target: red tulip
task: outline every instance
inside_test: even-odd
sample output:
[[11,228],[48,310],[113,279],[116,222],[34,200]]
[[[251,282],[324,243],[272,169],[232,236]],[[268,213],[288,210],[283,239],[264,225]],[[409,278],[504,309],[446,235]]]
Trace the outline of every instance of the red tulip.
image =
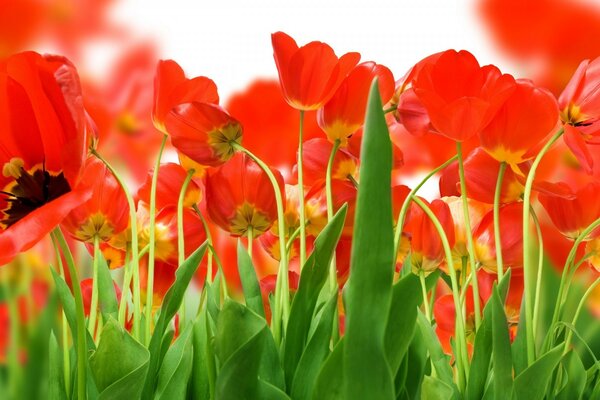
[[500,162],[506,162],[514,168],[519,164],[534,157],[544,143],[544,139],[558,127],[558,109],[557,102],[553,95],[547,91],[534,86],[532,82],[527,80],[517,80],[515,89],[502,106],[489,124],[479,134],[482,147],[495,159]]
[[89,176],[80,176],[87,151],[86,121],[79,81],[75,67],[67,59],[56,56],[44,56],[31,52],[16,54],[0,62],[0,165],[2,172],[0,179],[0,265],[7,263],[18,253],[30,248],[62,221],[71,210],[92,196],[90,185],[96,177],[94,169],[86,171]]
[[393,95],[394,89],[394,80],[392,72],[386,67],[372,62],[364,62],[355,67],[344,80],[333,96],[318,113],[318,119],[319,125],[325,132],[329,141],[334,142],[339,139],[342,147],[346,147],[348,138],[363,125],[368,97],[372,81],[377,77],[381,97],[383,104],[387,103]]
[[456,141],[462,142],[481,132],[494,116],[497,111],[514,89],[514,78],[509,75],[504,75],[494,66],[488,66],[480,67],[474,56],[466,51],[448,50],[440,55],[435,61],[425,64],[417,75],[413,84],[414,92],[427,111],[432,125],[439,133]]
[[[454,300],[451,294],[441,296],[435,301],[433,309],[433,315],[437,324],[436,328],[436,332],[444,350],[448,354],[452,354],[451,338],[455,336],[456,310]],[[471,286],[468,286],[466,294],[465,309],[466,313],[465,324],[465,333],[467,341],[468,353],[472,352],[475,335],[474,297]]]
[[218,104],[219,98],[216,86],[213,81],[208,78],[202,76],[189,79],[185,77],[185,74],[181,67],[173,60],[161,60],[158,64],[154,84],[154,106],[152,112],[152,117],[156,128],[165,133],[171,133],[165,126],[166,117],[171,110],[178,105],[185,103],[197,102],[204,103]]
[[[206,183],[206,198],[208,214],[217,225],[234,236],[242,236],[247,233],[248,228],[252,227],[254,238],[268,230],[277,218],[277,213],[275,197],[272,186],[266,174],[260,167],[244,154],[236,154],[231,160],[219,168],[208,172]],[[273,170],[280,187],[283,193],[283,179],[278,171]]]
[[100,172],[94,180],[92,197],[84,203],[73,209],[63,222],[63,226],[75,239],[92,244],[96,235],[100,241],[105,242],[109,240],[115,235],[127,229],[129,222],[129,208],[125,194],[112,173],[99,161],[95,159],[88,159],[86,168],[95,168]]
[[[328,140],[316,138],[305,142],[303,154],[304,170],[304,185],[309,187],[325,180],[326,176],[327,167],[333,146]],[[343,149],[339,149],[336,153],[334,160],[332,171],[332,179],[347,180],[349,176],[355,178],[358,170],[358,160]]]
[[321,107],[330,100],[349,72],[358,62],[361,56],[357,53],[347,53],[338,59],[331,47],[324,43],[315,41],[299,48],[294,39],[282,32],[272,33],[272,41],[275,62],[278,70],[281,87],[287,102],[293,107],[299,110],[315,110]]
[[[161,164],[159,168],[156,191],[156,208],[159,210],[167,206],[177,206],[179,200],[180,192],[187,174],[186,170],[180,165],[172,163]],[[199,203],[202,197],[200,186],[192,179],[189,184],[184,199],[183,204],[184,208],[190,208],[194,205]],[[138,192],[138,198],[148,204],[150,203],[150,193],[151,189],[152,171],[147,176],[146,180]]]

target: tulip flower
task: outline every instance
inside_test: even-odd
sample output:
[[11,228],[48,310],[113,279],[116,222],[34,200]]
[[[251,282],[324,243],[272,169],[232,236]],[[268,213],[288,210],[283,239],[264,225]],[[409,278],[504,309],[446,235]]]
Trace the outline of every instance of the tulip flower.
[[115,235],[121,233],[129,226],[129,208],[125,194],[115,178],[105,165],[96,159],[88,159],[86,168],[95,168],[99,169],[99,175],[94,179],[92,197],[84,203],[73,209],[63,222],[63,226],[74,238],[83,242],[92,243],[96,237],[102,242],[107,242]]
[[[306,196],[307,233],[316,237],[325,226],[327,222],[327,212],[326,189],[325,182],[322,181],[311,188]],[[336,179],[332,181],[332,205],[335,212],[345,204],[348,204],[347,214],[342,233],[343,236],[352,236],[353,230],[354,218],[356,207],[357,190],[355,186],[347,180],[340,180]]]
[[186,103],[196,102],[214,104],[219,104],[219,97],[217,92],[217,88],[213,81],[206,77],[201,76],[190,79],[186,78],[183,70],[174,60],[161,60],[158,64],[154,82],[154,104],[152,112],[152,118],[156,128],[166,134],[171,132],[165,126],[167,116],[172,109],[178,105]]
[[[276,202],[272,186],[266,174],[257,164],[244,154],[236,154],[230,161],[217,169],[208,172],[206,183],[206,198],[208,214],[217,225],[234,236],[244,236],[251,228],[253,236],[257,237],[268,230],[277,218]],[[283,179],[278,171],[273,171],[283,193]]]
[[75,67],[67,59],[56,56],[44,56],[31,52],[16,54],[0,62],[0,169],[0,265],[7,263],[18,253],[30,248],[62,221],[72,209],[89,199],[92,193],[90,185],[95,177],[95,170],[87,170],[87,176],[82,176],[82,168],[87,152],[86,122],[79,80]]
[[[320,181],[324,181],[326,177],[327,166],[333,146],[330,142],[324,139],[317,138],[304,142],[304,184],[309,187],[315,185]],[[355,178],[358,170],[358,160],[352,155],[342,149],[336,151],[331,175],[331,179],[346,180],[350,177]]]
[[581,63],[568,84],[560,96],[558,102],[561,113],[561,119],[564,124],[565,134],[564,138],[566,143],[588,174],[592,172],[593,164],[592,156],[585,144],[600,144],[600,57],[593,61],[586,60]]
[[[547,191],[540,193],[539,198],[540,202],[550,217],[556,228],[567,238],[574,240],[594,221],[600,217],[600,204],[597,199],[600,188],[600,182],[591,182],[574,192],[567,184],[563,183],[557,185],[557,190],[554,192]],[[583,240],[589,240],[596,237],[600,234],[600,230],[596,229],[587,237]]]
[[[448,354],[453,354],[453,350],[451,344],[451,338],[455,336],[456,310],[454,300],[452,294],[447,294],[439,297],[435,302],[433,308],[433,313],[436,323],[436,333],[444,350]],[[472,352],[475,336],[474,299],[472,288],[469,286],[466,293],[465,310],[466,314],[465,323],[465,335],[467,340],[468,352]]]
[[[187,172],[182,166],[172,163],[161,164],[159,169],[156,192],[156,206],[158,210],[171,205],[177,206],[182,186],[186,178]],[[202,195],[200,187],[194,180],[191,180],[185,194],[183,204],[184,208],[190,208],[201,201]],[[144,183],[138,192],[138,198],[148,204],[150,201],[150,196],[152,173],[148,173],[145,183]]]
[[559,118],[557,101],[552,94],[545,90],[534,86],[532,82],[527,80],[516,80],[515,89],[490,122],[479,134],[482,147],[495,159],[500,162],[507,162],[515,171],[519,172],[517,165],[534,157],[544,143],[544,139],[557,128]]
[[278,70],[281,87],[286,100],[292,107],[304,111],[320,109],[326,102],[330,100],[344,79],[360,59],[360,55],[356,53],[348,53],[338,58],[331,47],[324,43],[315,41],[299,47],[293,38],[282,32],[272,33],[272,41],[275,62]]
[[459,142],[464,141],[481,132],[490,121],[501,106],[514,89],[514,78],[509,75],[504,75],[493,65],[481,67],[473,55],[466,51],[448,50],[440,55],[435,61],[425,64],[417,75],[413,83],[413,88],[417,97],[426,109],[433,127],[441,134]]
[[[502,232],[501,239],[501,245],[504,267],[518,268],[522,267],[523,249],[523,221],[522,214],[523,206],[521,202],[517,202],[504,205],[499,210],[500,231]],[[489,211],[481,220],[475,229],[473,234],[475,245],[476,258],[485,270],[493,273],[497,273],[497,267],[493,211]]]
[[363,125],[369,92],[373,79],[377,78],[381,97],[383,104],[388,103],[394,92],[394,80],[392,72],[386,67],[372,62],[364,62],[355,67],[344,80],[331,99],[318,112],[318,122],[332,144],[338,139],[342,147],[346,147],[348,138]]

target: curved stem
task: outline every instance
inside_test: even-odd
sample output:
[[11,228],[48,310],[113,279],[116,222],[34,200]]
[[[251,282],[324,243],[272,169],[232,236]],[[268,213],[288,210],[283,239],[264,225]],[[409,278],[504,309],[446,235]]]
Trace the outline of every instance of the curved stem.
[[534,223],[538,240],[538,267],[536,283],[535,295],[533,313],[533,329],[536,333],[539,325],[539,309],[541,293],[542,279],[543,274],[544,252],[544,248],[543,237],[539,221],[535,212],[532,207],[531,213]]
[[187,189],[192,179],[195,172],[195,169],[190,169],[187,174],[185,179],[182,185],[178,199],[177,210],[178,243],[178,265],[181,266],[185,260],[185,239],[184,235],[183,214],[183,207]]
[[154,292],[153,294],[155,263],[155,251],[156,233],[155,229],[156,215],[156,192],[159,170],[163,152],[167,141],[168,135],[164,134],[156,161],[155,168],[152,176],[151,185],[149,211],[150,226],[149,237],[149,245],[147,281],[146,292],[146,302],[145,321],[146,323],[144,332],[145,336],[145,343],[149,344],[151,337],[152,321],[153,323],[152,313]]
[[[543,157],[564,132],[562,127],[544,146],[533,161],[531,168],[528,174],[524,190],[523,219],[523,260],[524,282],[525,317],[527,321],[533,321],[534,283],[533,269],[529,249],[531,245],[530,229],[530,217],[531,193],[535,177],[536,171]],[[535,334],[532,323],[527,323],[526,328],[527,358],[527,366],[531,365],[535,361],[536,355],[535,342]]]
[[99,243],[99,239],[97,235],[95,235],[93,241],[93,275],[92,292],[92,296],[90,306],[90,310],[88,322],[88,329],[93,338],[96,324],[98,303],[98,273],[100,252]]
[[94,148],[89,151],[97,158],[104,163],[111,172],[123,190],[127,200],[129,208],[130,216],[131,243],[132,273],[134,283],[133,288],[133,336],[139,339],[141,327],[140,325],[141,317],[141,297],[139,281],[139,256],[138,233],[136,207],[134,200],[124,180],[120,175]]
[[303,135],[304,111],[300,109],[299,136],[297,162],[298,186],[299,207],[300,229],[300,269],[302,269],[306,261],[306,229],[305,214],[303,174]]
[[456,358],[458,373],[459,386],[464,389],[468,375],[468,361],[467,348],[464,317],[462,311],[462,306],[460,300],[459,288],[451,250],[446,234],[439,220],[427,205],[417,197],[414,197],[413,200],[423,211],[428,217],[434,225],[442,243],[450,276],[456,316],[456,325],[455,334],[457,342],[457,353]]
[[[327,213],[327,217],[328,223],[333,218],[335,210],[333,206],[332,183],[332,172],[336,154],[341,144],[340,139],[336,139],[333,145],[328,162],[326,172],[326,191]],[[337,276],[336,257],[335,250],[330,263],[329,274],[330,289],[333,293],[337,292],[338,288]]]
[[[467,192],[464,165],[462,153],[462,146],[461,142],[457,142],[456,145],[459,173],[463,213],[465,228],[465,234],[467,238],[468,253],[470,266],[473,270],[474,278],[471,282],[471,286],[473,290],[474,299],[480,299],[479,295],[478,280],[476,276],[476,271],[475,250],[470,220]],[[474,303],[474,309],[475,323],[476,331],[479,327],[481,322],[481,313],[479,301],[475,300]],[[499,242],[496,242],[496,246],[498,246]]]
[[[275,308],[272,319],[273,333],[276,343],[280,343],[283,338],[282,330],[284,330],[287,323],[287,318],[289,314],[289,293],[288,270],[288,260],[285,236],[286,229],[285,223],[283,197],[282,196],[281,189],[271,169],[260,159],[240,144],[233,142],[232,145],[236,150],[243,152],[256,162],[269,178],[273,188],[277,207],[279,240],[280,250],[280,263],[275,294]],[[304,218],[301,214],[301,239],[302,241],[303,224]],[[300,204],[303,204],[303,190],[300,196]],[[299,166],[299,172],[302,167]]]
[[298,227],[290,236],[287,241],[286,245],[287,253],[290,254],[291,252],[291,247],[293,244],[293,243],[298,236],[300,232],[300,227]]
[[432,318],[431,311],[429,305],[429,300],[427,294],[427,290],[425,278],[425,274],[423,269],[422,268],[419,272],[419,277],[421,285],[423,301],[426,319],[431,323]]
[[498,282],[501,282],[504,275],[502,247],[500,228],[500,223],[499,212],[503,178],[506,170],[507,164],[506,162],[501,162],[499,168],[497,180],[494,197],[493,213],[494,225],[494,241],[496,252]]
[[118,320],[121,326],[125,328],[126,322],[126,308],[131,292],[130,288],[131,284],[132,272],[132,263],[130,257],[131,251],[129,247],[125,251],[124,268],[124,273],[122,287],[122,294],[119,306],[118,313]]
[[64,257],[68,268],[75,302],[76,319],[77,367],[77,387],[78,399],[83,400],[87,398],[86,382],[87,354],[87,348],[86,331],[84,310],[83,299],[78,274],[72,254],[65,239],[60,227],[56,227],[53,232]]
[[207,272],[206,279],[208,283],[212,283],[213,275],[213,256],[217,257],[214,250],[212,236],[207,222],[195,203],[192,207],[197,214],[200,218],[202,222],[205,232],[208,244],[209,251],[207,261]]
[[402,230],[405,220],[410,204],[414,197],[423,185],[433,176],[437,173],[445,168],[457,159],[457,156],[453,156],[453,157],[434,169],[423,178],[420,183],[415,186],[409,193],[402,206],[397,219],[394,236],[394,247],[395,251],[394,254],[397,255],[401,238]]
[[[570,326],[576,327],[575,325],[585,304],[587,300],[594,290],[600,283],[600,277],[598,277],[588,288],[581,299],[579,303]],[[569,330],[566,337],[563,354],[567,353],[569,349],[573,334],[571,330]]]

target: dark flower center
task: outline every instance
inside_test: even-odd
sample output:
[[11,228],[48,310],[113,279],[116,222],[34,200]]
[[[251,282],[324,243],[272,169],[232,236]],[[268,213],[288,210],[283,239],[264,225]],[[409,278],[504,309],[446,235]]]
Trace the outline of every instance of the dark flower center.
[[13,184],[9,185],[5,191],[0,191],[0,195],[6,196],[6,201],[9,206],[0,212],[0,227],[7,228],[19,221],[30,213],[57,198],[71,191],[70,186],[62,172],[57,175],[52,175],[42,167],[42,169],[37,169],[32,172],[27,171],[23,168],[20,169],[20,175],[15,180]]

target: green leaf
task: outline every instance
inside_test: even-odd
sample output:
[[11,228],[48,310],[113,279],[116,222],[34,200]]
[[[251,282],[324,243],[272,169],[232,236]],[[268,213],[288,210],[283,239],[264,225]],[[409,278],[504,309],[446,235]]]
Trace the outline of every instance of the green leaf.
[[157,374],[162,360],[161,353],[161,348],[164,335],[168,325],[179,309],[186,290],[198,267],[207,247],[206,241],[180,265],[176,272],[174,282],[165,295],[149,346],[150,355],[150,359],[146,381],[144,387],[143,398],[147,399],[151,398],[155,390]]
[[64,280],[54,269],[55,268],[50,268],[55,284],[56,291],[58,295],[65,315],[67,319],[68,324],[71,330],[73,337],[76,337],[77,326],[76,325],[76,319],[75,302],[72,294],[70,289],[67,284]]
[[49,384],[48,399],[53,400],[61,400],[67,398],[64,382],[63,363],[60,349],[56,338],[53,331],[52,333],[51,331],[49,343]]
[[100,394],[99,399],[105,400],[112,399],[136,399],[140,397],[148,368],[149,356],[148,350],[129,335],[112,317],[104,326],[100,337],[100,341],[97,349],[91,356],[89,362],[96,386]]
[[496,399],[504,398],[506,393],[510,393],[513,385],[512,370],[512,362],[510,338],[508,328],[508,324],[502,300],[495,285],[490,300],[492,307],[492,354],[494,375],[493,376],[494,394]]
[[423,383],[422,381],[421,398],[423,400],[445,400],[452,399],[454,395],[454,391],[453,388],[443,381],[437,378],[429,376],[424,376]]
[[316,381],[312,397],[313,400],[342,400],[346,398],[344,395],[344,365],[343,361],[344,351],[344,346],[345,338],[342,338],[333,349],[333,351],[322,366]]
[[577,400],[582,398],[587,382],[587,377],[585,367],[576,352],[571,351],[563,358],[562,363],[567,380],[565,386],[557,395],[556,400]]
[[514,397],[518,400],[539,400],[543,399],[547,387],[553,372],[562,358],[562,345],[559,345],[554,348],[542,356],[515,378],[513,389],[514,389]]
[[429,352],[431,361],[437,373],[437,378],[441,380],[454,389],[455,393],[458,393],[458,389],[454,383],[453,378],[453,372],[450,366],[449,360],[442,348],[438,338],[431,325],[422,312],[419,309],[417,320],[424,343]]
[[420,330],[415,330],[414,335],[405,358],[407,366],[406,377],[404,383],[404,388],[406,392],[406,398],[411,399],[421,398],[418,395],[425,372],[428,365],[427,360],[427,350]]
[[155,400],[169,399],[178,400],[184,400],[186,397],[188,382],[192,369],[193,360],[192,333],[193,326],[189,324],[182,334],[168,350],[163,360],[158,376],[157,390],[154,396]]
[[112,277],[107,263],[101,252],[98,252],[98,298],[101,312],[104,321],[108,321],[110,317],[117,319],[118,315],[118,308],[119,306]]
[[291,389],[291,394],[294,399],[310,399],[318,375],[323,362],[330,353],[329,346],[331,340],[333,325],[338,297],[336,292],[325,305],[323,308],[319,318],[315,320],[316,328],[309,340],[298,364]]
[[296,373],[297,365],[304,351],[308,338],[314,311],[321,291],[328,277],[329,267],[336,246],[342,231],[348,207],[344,205],[335,215],[315,240],[314,249],[302,270],[298,289],[293,299],[287,327],[287,334],[285,339],[284,368],[286,375],[286,382],[289,388]]
[[[482,321],[477,333],[475,339],[467,389],[465,397],[469,399],[477,400],[481,399],[484,393],[490,367],[490,361],[492,356],[493,336],[492,330],[493,310],[493,302],[489,301],[484,308]],[[509,288],[511,274],[511,270],[509,269],[498,286],[498,291],[502,299],[505,298]]]
[[238,239],[237,255],[238,269],[246,304],[250,309],[263,318],[265,318],[265,314],[259,282],[253,265],[248,253],[239,240]]
[[[405,276],[394,285],[392,295],[392,302],[386,330],[385,342],[388,361],[393,375],[395,376],[413,337],[416,326],[417,314],[417,309],[422,303],[422,298],[420,280],[416,275],[411,273]],[[433,273],[426,279],[432,286],[437,280],[440,273]]]
[[345,289],[344,297],[346,308],[346,325],[344,353],[344,382],[346,398],[394,399],[394,381],[386,356],[385,341],[387,321],[391,307],[393,276],[395,262],[393,236],[391,189],[392,148],[376,79],[371,86],[366,115],[361,151],[360,183],[357,198],[351,256],[350,276]]
[[191,391],[195,400],[207,400],[211,398],[211,389],[209,372],[211,355],[209,352],[209,334],[207,324],[207,311],[206,307],[202,307],[200,313],[196,319],[193,326],[193,363],[191,383]]

